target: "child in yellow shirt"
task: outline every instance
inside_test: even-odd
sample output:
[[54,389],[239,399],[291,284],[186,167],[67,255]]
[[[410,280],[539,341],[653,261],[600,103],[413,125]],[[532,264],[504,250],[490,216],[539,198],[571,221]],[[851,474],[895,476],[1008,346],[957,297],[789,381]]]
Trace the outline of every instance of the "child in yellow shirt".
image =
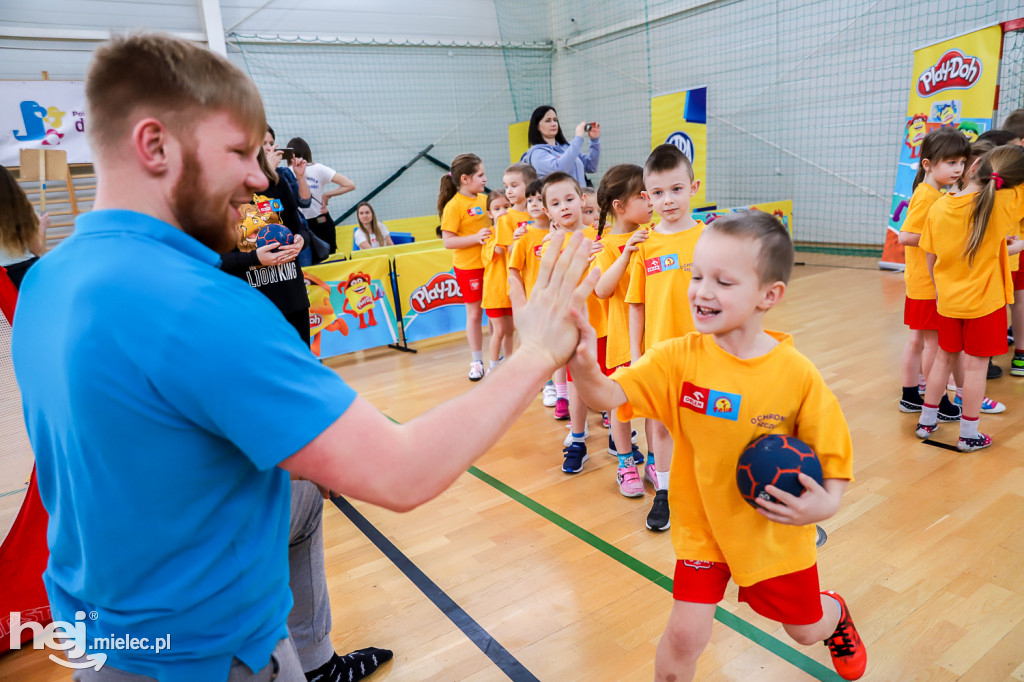
[[[662,221],[652,229],[632,260],[628,290],[625,299],[629,304],[629,327],[631,358],[634,362],[649,348],[658,342],[684,335],[694,329],[693,321],[685,302],[694,247],[705,225],[691,217],[690,200],[699,189],[700,180],[694,178],[692,167],[686,156],[672,144],[662,144],[654,149],[645,164],[644,179],[647,195]],[[670,527],[668,496],[669,474],[673,449],[670,435],[664,424],[650,423],[649,451],[645,474],[657,490],[645,525],[651,530],[662,531]]]
[[482,160],[474,154],[461,154],[453,160],[450,172],[441,177],[437,207],[441,222],[440,229],[444,247],[455,251],[453,258],[453,269],[466,308],[466,330],[472,358],[469,373],[469,381],[479,381],[484,375],[482,356],[482,311],[480,303],[483,291],[483,264],[481,258],[481,246],[492,233],[490,220],[486,214],[486,195],[482,194],[486,185],[486,176]]
[[1003,146],[986,153],[973,168],[963,193],[938,199],[930,210],[920,242],[935,284],[938,316],[938,351],[929,376],[920,420],[916,432],[919,438],[928,438],[937,428],[938,401],[945,389],[945,382],[959,355],[963,353],[963,390],[958,451],[971,452],[991,445],[993,439],[978,430],[989,358],[1007,351],[1005,305],[1014,302],[1011,257],[1024,250],[1024,242],[1019,239],[1020,223],[1024,215],[1024,147]]
[[[492,190],[487,197],[487,214],[492,223],[492,232],[481,248],[481,259],[484,268],[481,306],[490,324],[489,361],[487,373],[496,369],[502,356],[502,350],[508,346],[508,355],[511,355],[512,319],[511,303],[508,294],[507,269],[503,237],[498,226],[501,219],[509,210],[511,204],[502,190]],[[508,244],[512,236],[508,233]]]
[[[655,657],[656,679],[692,680],[699,656],[710,639],[716,604],[722,599],[730,576],[739,586],[739,598],[763,616],[779,622],[794,641],[806,645],[825,640],[836,669],[844,679],[858,679],[866,668],[866,651],[842,598],[832,591],[819,591],[814,524],[835,514],[852,473],[852,440],[840,406],[813,364],[794,348],[790,335],[763,330],[763,315],[783,298],[793,263],[793,247],[788,232],[775,217],[759,211],[721,217],[703,231],[692,256],[692,279],[688,287],[688,303],[697,331],[650,346],[642,358],[607,378],[597,367],[593,332],[578,314],[581,339],[570,365],[580,395],[589,404],[617,410],[621,419],[646,415],[668,426],[674,445],[670,491],[673,545],[677,559],[673,588],[674,605]],[[744,501],[735,482],[737,461],[748,443],[767,433],[797,434],[818,454],[824,474],[823,486],[802,473],[799,478],[806,491],[797,497],[768,486],[777,503],[759,499],[756,511]],[[728,403],[729,412],[709,409],[711,392]]]

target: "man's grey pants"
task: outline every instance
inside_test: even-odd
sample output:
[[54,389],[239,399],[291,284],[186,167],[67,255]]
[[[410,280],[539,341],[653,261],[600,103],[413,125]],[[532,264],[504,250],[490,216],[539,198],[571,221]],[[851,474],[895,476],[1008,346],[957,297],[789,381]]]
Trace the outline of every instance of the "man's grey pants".
[[[237,658],[233,661],[227,682],[305,682],[304,671],[314,670],[330,660],[334,653],[330,637],[331,617],[324,565],[322,522],[323,499],[316,485],[307,481],[292,481],[289,550],[290,583],[294,604],[287,622],[290,638],[281,640],[272,653],[270,661],[260,670],[255,673]],[[105,665],[99,672],[94,669],[77,670],[72,678],[77,682],[156,682],[154,678],[127,672]]]

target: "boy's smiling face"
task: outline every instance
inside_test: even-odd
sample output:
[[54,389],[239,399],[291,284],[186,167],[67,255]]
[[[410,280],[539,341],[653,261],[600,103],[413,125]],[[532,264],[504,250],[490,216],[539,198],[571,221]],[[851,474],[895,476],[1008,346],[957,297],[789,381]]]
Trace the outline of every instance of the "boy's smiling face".
[[772,291],[779,285],[785,290],[785,285],[780,282],[761,283],[757,268],[761,245],[756,239],[720,234],[711,229],[701,235],[695,247],[688,296],[691,312],[697,331],[718,336],[724,335],[736,330],[748,330],[751,324],[760,329],[762,313],[771,308],[781,297],[781,291]]

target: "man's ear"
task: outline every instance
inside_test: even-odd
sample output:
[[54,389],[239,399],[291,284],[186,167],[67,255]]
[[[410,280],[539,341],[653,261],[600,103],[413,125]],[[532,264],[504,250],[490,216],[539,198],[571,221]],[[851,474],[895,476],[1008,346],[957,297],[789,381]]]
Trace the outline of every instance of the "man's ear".
[[176,146],[177,142],[173,140],[167,128],[159,119],[149,117],[139,120],[132,130],[131,138],[132,148],[140,164],[153,175],[162,175],[169,169],[171,149]]
[[757,308],[765,311],[769,310],[781,301],[785,293],[787,286],[783,281],[777,281],[765,287],[762,293],[762,298]]

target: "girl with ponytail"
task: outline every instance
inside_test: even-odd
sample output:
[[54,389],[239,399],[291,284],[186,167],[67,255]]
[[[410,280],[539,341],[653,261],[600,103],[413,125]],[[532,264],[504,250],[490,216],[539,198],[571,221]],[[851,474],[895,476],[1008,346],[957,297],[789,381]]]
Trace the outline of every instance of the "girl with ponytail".
[[1007,349],[1005,306],[1014,301],[1012,273],[1024,244],[1019,237],[1019,227],[1024,214],[1024,148],[1004,145],[984,154],[970,170],[963,192],[955,196],[947,195],[937,200],[928,215],[920,242],[935,283],[937,299],[939,349],[930,373],[917,435],[926,439],[936,430],[938,405],[947,377],[962,351],[964,373],[960,438],[956,447],[964,453],[990,446],[993,439],[978,431],[978,418],[982,410],[988,358],[1005,353]]
[[445,247],[455,251],[453,258],[454,271],[466,309],[466,329],[472,357],[469,373],[470,381],[479,381],[484,375],[482,352],[482,304],[484,263],[481,258],[481,248],[491,234],[491,221],[487,214],[487,195],[482,193],[487,182],[482,160],[474,154],[461,154],[453,160],[450,172],[441,177],[437,207],[441,222],[441,236]]

